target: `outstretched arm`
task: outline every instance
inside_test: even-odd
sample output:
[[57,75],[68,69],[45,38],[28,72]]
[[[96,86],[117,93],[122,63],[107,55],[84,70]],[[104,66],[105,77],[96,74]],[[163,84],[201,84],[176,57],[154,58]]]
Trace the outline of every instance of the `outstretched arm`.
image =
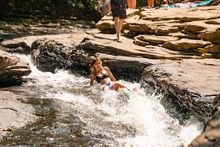
[[109,76],[112,81],[116,81],[116,80],[112,73],[108,67],[104,67],[104,68],[107,72]]
[[90,85],[93,85],[95,80],[95,72],[93,68],[91,68],[90,71],[91,72],[90,75]]

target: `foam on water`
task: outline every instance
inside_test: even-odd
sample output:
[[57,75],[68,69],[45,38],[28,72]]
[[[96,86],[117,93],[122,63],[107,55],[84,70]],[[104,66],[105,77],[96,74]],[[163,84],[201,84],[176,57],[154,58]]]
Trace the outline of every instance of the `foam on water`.
[[[195,119],[191,119],[184,125],[180,125],[177,119],[172,118],[166,111],[160,102],[162,96],[150,95],[146,94],[142,88],[137,92],[131,92],[125,89],[119,92],[111,91],[104,92],[104,91],[97,90],[97,85],[89,89],[91,93],[99,93],[100,98],[102,101],[98,103],[94,103],[92,99],[82,93],[83,94],[73,93],[64,89],[78,88],[78,89],[86,87],[84,86],[89,84],[89,79],[84,77],[79,77],[69,73],[68,71],[58,70],[55,74],[48,72],[42,72],[38,70],[33,64],[30,64],[32,72],[28,77],[36,80],[36,83],[28,83],[31,84],[36,84],[42,87],[46,85],[50,87],[51,89],[47,91],[46,95],[41,96],[41,98],[53,98],[68,102],[71,102],[80,106],[83,106],[83,109],[88,108],[90,112],[94,111],[94,113],[100,111],[109,115],[103,116],[103,121],[116,122],[122,122],[126,125],[133,126],[136,131],[135,136],[126,136],[118,138],[114,138],[120,143],[118,144],[125,146],[156,147],[174,147],[182,145],[187,146],[201,131],[202,126],[200,122]],[[91,126],[91,131],[94,127],[98,128],[97,124],[93,124],[90,122],[88,122],[88,130]],[[140,86],[138,83],[131,83],[123,81],[122,82],[132,87],[133,85]],[[18,56],[30,62],[30,56]],[[81,118],[82,120],[89,121],[89,119]],[[109,128],[104,128],[107,130]]]

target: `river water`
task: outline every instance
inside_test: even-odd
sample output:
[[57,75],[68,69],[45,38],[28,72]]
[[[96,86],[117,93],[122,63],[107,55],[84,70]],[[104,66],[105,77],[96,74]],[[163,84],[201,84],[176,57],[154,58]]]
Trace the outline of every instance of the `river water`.
[[[98,86],[89,87],[89,78],[76,75],[64,70],[57,70],[56,73],[44,72],[39,71],[31,62],[30,56],[22,55],[16,55],[29,62],[32,72],[28,77],[27,75],[28,82],[23,85],[20,94],[23,97],[45,100],[55,103],[53,106],[47,106],[40,111],[48,111],[49,108],[53,107],[54,113],[50,113],[50,115],[43,115],[46,117],[37,123],[31,125],[19,132],[15,133],[8,138],[10,141],[3,143],[8,145],[31,146],[36,146],[41,145],[45,146],[49,145],[72,146],[107,146],[140,147],[172,147],[187,146],[202,130],[202,125],[199,121],[192,117],[180,124],[178,119],[172,117],[167,112],[161,103],[162,95],[149,94],[142,88],[137,92],[131,92],[125,89],[121,90],[120,92],[110,91],[105,92],[100,90]],[[139,83],[133,83],[124,81],[120,81],[132,87],[141,87]]]

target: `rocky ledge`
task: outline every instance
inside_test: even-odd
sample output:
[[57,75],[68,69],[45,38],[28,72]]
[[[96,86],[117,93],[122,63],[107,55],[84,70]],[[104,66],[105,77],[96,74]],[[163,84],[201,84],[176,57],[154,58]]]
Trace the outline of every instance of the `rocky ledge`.
[[[109,66],[116,77],[122,79],[139,81],[147,89],[153,89],[166,95],[177,106],[183,111],[194,115],[206,124],[204,132],[192,142],[190,146],[218,146],[220,138],[219,112],[220,98],[220,62],[219,58],[220,50],[219,34],[220,28],[219,22],[220,16],[219,6],[208,7],[185,9],[178,9],[138,10],[133,10],[128,13],[128,17],[124,25],[124,36],[121,43],[115,41],[116,37],[115,35],[99,33],[102,32],[111,32],[114,30],[113,23],[110,16],[105,16],[97,25],[98,30],[90,30],[87,34],[81,33],[44,36],[35,36],[19,38],[2,42],[2,46],[8,47],[11,42],[17,47],[24,47],[29,46],[32,58],[36,66],[41,70],[54,72],[56,68],[62,68],[70,70],[73,72],[88,76],[89,72],[89,57],[99,53],[105,64]],[[26,43],[21,46],[17,45],[22,42]],[[5,50],[13,51],[13,48]]]
[[7,86],[17,84],[21,82],[23,76],[29,75],[31,72],[29,65],[20,59],[15,56],[14,56],[2,51],[0,51],[0,86]]

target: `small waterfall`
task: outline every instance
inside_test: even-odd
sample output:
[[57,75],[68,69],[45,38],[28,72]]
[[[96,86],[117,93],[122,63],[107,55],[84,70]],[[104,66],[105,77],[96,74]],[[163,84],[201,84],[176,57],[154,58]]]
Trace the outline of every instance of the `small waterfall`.
[[[27,84],[27,86],[35,86],[38,91],[34,93],[40,98],[44,99],[46,98],[60,100],[64,102],[77,111],[74,115],[80,118],[80,120],[86,124],[84,129],[93,134],[102,134],[99,139],[96,135],[96,139],[103,141],[106,146],[124,146],[128,147],[132,146],[143,147],[168,147],[187,146],[201,131],[203,126],[199,121],[192,117],[183,124],[182,126],[177,119],[171,117],[160,103],[162,97],[161,95],[147,94],[144,89],[141,89],[137,92],[131,92],[125,89],[124,89],[119,92],[111,91],[101,91],[97,85],[93,87],[89,86],[89,80],[87,77],[83,77],[72,74],[64,70],[58,70],[55,74],[48,72],[40,72],[31,62],[30,56],[22,55],[16,55],[29,62],[32,72],[27,78],[31,79]],[[124,81],[120,81],[129,86],[140,86],[139,83],[132,83]],[[101,137],[105,135],[105,139]]]

